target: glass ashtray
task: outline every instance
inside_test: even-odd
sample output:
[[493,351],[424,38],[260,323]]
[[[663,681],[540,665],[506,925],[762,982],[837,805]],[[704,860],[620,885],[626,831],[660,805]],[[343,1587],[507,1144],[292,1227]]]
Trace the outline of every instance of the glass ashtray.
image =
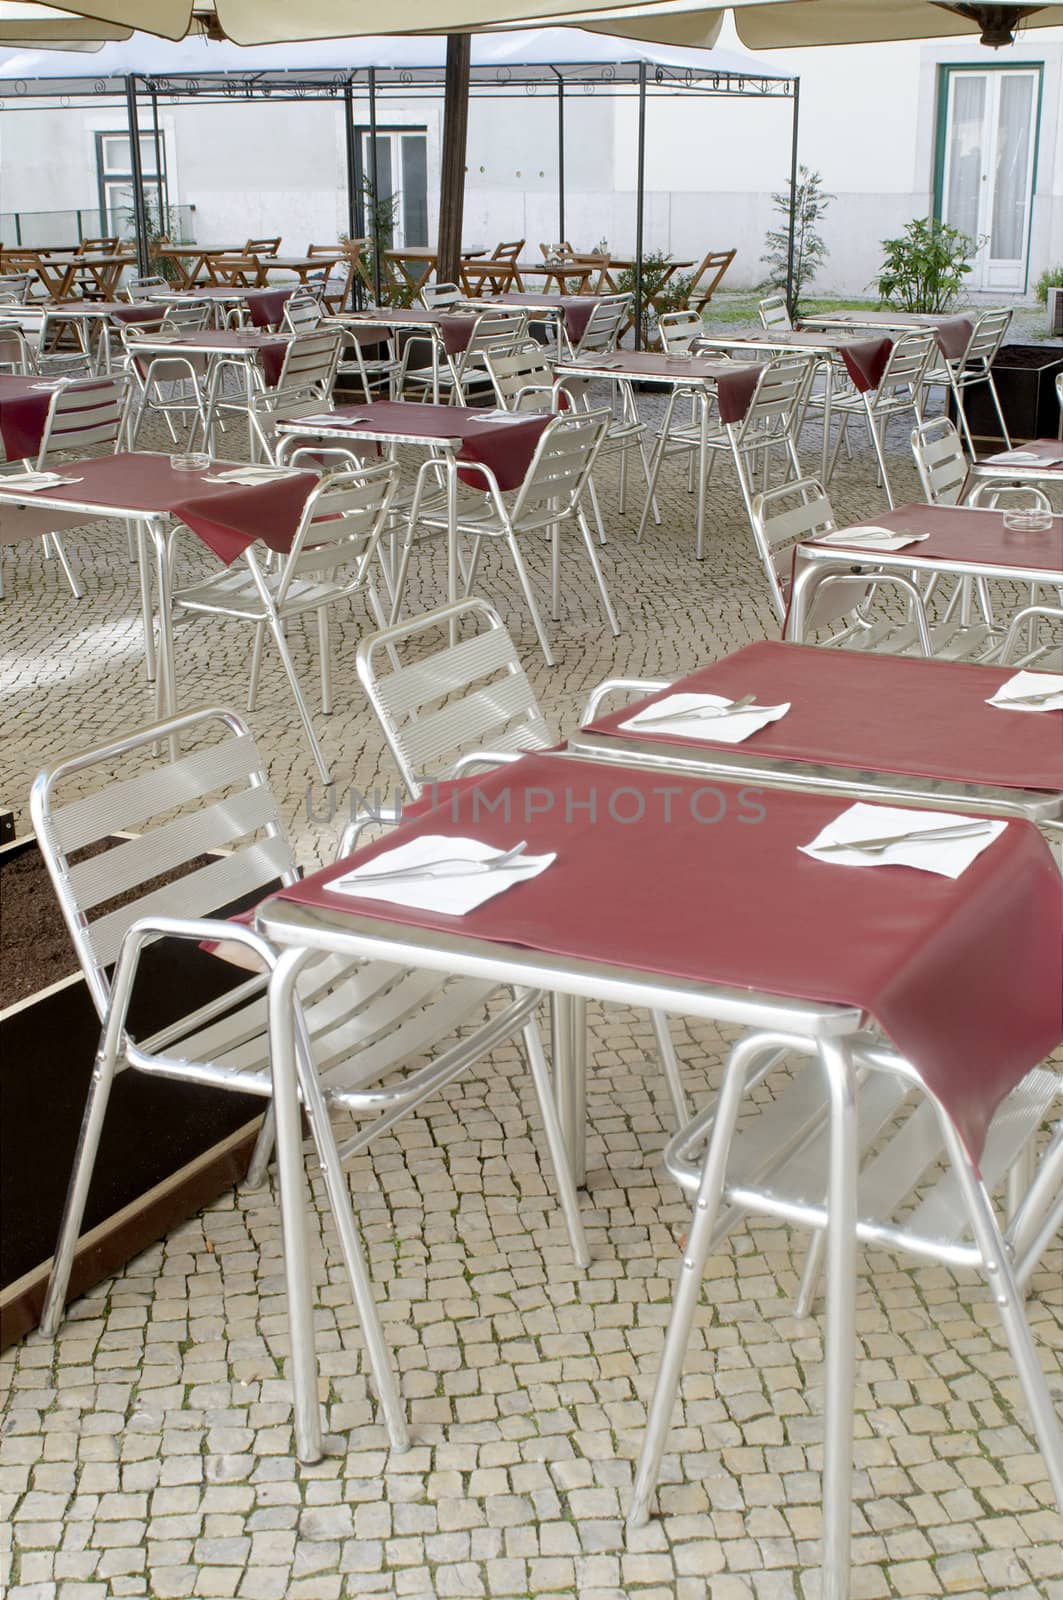
[[174,470],[185,472],[199,472],[207,470],[210,466],[212,459],[209,453],[203,452],[189,452],[171,455],[171,465]]
[[1052,527],[1052,512],[1035,508],[1026,509],[1012,509],[1003,511],[1003,523],[1005,528],[1014,532],[1029,533],[1041,533],[1050,531]]

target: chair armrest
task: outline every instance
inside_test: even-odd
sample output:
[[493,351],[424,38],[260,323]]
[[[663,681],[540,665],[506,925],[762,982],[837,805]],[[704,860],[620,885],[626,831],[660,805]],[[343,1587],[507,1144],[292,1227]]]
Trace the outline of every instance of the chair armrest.
[[377,824],[383,827],[394,827],[402,821],[402,805],[396,805],[372,810],[359,811],[344,828],[337,846],[334,860],[339,861],[352,854],[356,848],[361,834],[365,828],[373,824]]
[[463,776],[467,771],[477,769],[490,770],[499,765],[510,764],[521,760],[526,752],[500,752],[488,750],[469,752],[457,760],[450,769],[447,775],[448,780]]
[[580,718],[580,725],[583,726],[594,720],[598,713],[602,701],[615,692],[646,695],[656,693],[671,687],[672,680],[627,679],[616,678],[605,680],[590,692]]

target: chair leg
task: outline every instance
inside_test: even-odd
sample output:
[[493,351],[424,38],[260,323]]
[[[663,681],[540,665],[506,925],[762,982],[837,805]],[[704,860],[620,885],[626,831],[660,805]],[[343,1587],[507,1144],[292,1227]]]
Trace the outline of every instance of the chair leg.
[[64,1210],[40,1322],[40,1331],[54,1339],[61,1323],[75,1254],[116,1068],[114,1055],[101,1053],[96,1057],[82,1121],[74,1163],[64,1205]]
[[618,636],[620,629],[611,601],[600,565],[591,531],[582,509],[577,508],[577,518],[608,622],[613,636]]
[[598,542],[603,545],[607,542],[603,520],[601,514],[599,499],[592,474],[587,479],[587,488],[594,518],[598,537]]
[[578,1197],[555,1101],[549,1072],[537,1023],[532,1019],[524,1025],[522,1036],[540,1108],[549,1152],[554,1169],[560,1201],[577,1265],[586,1269],[590,1264],[590,1255],[583,1227]]
[[272,1102],[268,1106],[248,1167],[243,1183],[244,1188],[251,1191],[258,1191],[263,1187],[266,1181],[269,1166],[273,1156],[276,1136],[276,1121],[274,1108]]
[[266,629],[265,621],[256,622],[255,637],[252,652],[247,703],[248,712],[253,712],[256,708]]
[[684,1125],[690,1118],[690,1110],[681,1079],[679,1065],[671,1035],[667,1014],[653,1010],[650,1015],[656,1041],[659,1058],[672,1102],[677,1127]]
[[1000,424],[1002,434],[1006,448],[1011,449],[1011,441],[991,369],[987,369],[986,380]]
[[319,646],[322,715],[331,715],[331,686],[329,620],[327,607],[323,606],[318,609],[317,619]]
[[[949,383],[956,406],[964,438],[972,460],[977,460],[977,455],[963,403],[962,386],[958,383],[950,365],[949,370]],[[1007,446],[1010,448],[1010,439]],[[1007,437],[1005,428],[1005,439]]]
[[895,504],[886,466],[882,440],[874,417],[869,407],[867,416],[869,431],[877,459],[882,483],[890,509],[893,509]]
[[282,626],[274,619],[269,625],[290,685],[309,745],[323,782],[327,786],[331,781],[331,774],[315,733],[309,711],[298,680]]
[[74,598],[79,599],[83,598],[83,593],[77,582],[59,535],[53,532],[50,537],[55,553]]
[[511,529],[506,537],[524,596],[529,608],[533,625],[547,666],[553,667],[554,660],[548,639],[544,629],[525,565],[515,536]]

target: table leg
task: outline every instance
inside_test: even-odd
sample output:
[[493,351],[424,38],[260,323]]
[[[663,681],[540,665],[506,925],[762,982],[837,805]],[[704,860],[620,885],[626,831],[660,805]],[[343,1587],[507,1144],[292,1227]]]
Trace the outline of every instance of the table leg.
[[551,998],[551,1037],[555,1084],[560,1123],[569,1155],[573,1178],[577,1185],[584,1185],[586,1176],[586,1002],[582,997],[554,994]]
[[829,359],[823,364],[826,377],[823,410],[823,436],[821,462],[822,477],[821,482],[826,489],[829,466],[829,457],[830,427],[833,393],[834,361]]
[[151,568],[146,543],[145,528],[138,521],[132,529],[136,544],[136,555],[140,590],[146,676],[148,682],[153,683],[156,677],[155,623],[152,605],[151,586]]
[[[158,709],[160,718],[169,718],[176,712],[176,691],[173,652],[171,601],[171,582],[172,548],[176,530],[155,518],[146,524],[146,530],[153,543],[156,566],[156,599],[158,614],[158,665],[157,669]],[[176,740],[171,740],[172,758],[176,760]]]
[[821,1600],[849,1600],[850,1588],[855,1350],[856,1240],[858,1159],[856,1083],[848,1050],[836,1042],[822,1042],[819,1052],[827,1077],[831,1108],[828,1190],[827,1259],[827,1305],[824,1362],[823,1554]]
[[[460,571],[458,556],[457,505],[458,483],[456,463],[453,456],[448,456],[446,467],[447,540],[447,598],[449,604],[454,604],[459,599]],[[457,623],[453,618],[449,625],[449,640],[451,647],[457,643]]]
[[704,538],[707,482],[708,428],[708,413],[709,399],[705,391],[701,390],[698,395],[699,417],[698,481],[696,531],[696,559],[704,560]]
[[278,1171],[290,1337],[290,1371],[293,1394],[296,1453],[299,1460],[308,1465],[321,1460],[324,1452],[317,1389],[317,1368],[313,1324],[313,1303],[309,1261],[300,1111],[295,1058],[295,979],[311,952],[297,949],[282,951],[270,980],[268,1002]]

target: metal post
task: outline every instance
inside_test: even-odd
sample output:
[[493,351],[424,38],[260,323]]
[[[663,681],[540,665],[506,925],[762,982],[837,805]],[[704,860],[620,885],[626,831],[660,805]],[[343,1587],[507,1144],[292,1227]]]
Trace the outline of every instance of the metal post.
[[139,125],[135,81],[134,75],[130,74],[125,78],[127,114],[130,144],[134,220],[136,240],[138,271],[141,276],[147,276],[150,271],[150,256],[139,139]]
[[371,208],[370,226],[373,243],[373,263],[374,297],[376,304],[381,304],[382,288],[381,251],[378,181],[376,103],[375,68],[369,67],[367,71],[369,116],[369,177]]
[[794,282],[797,209],[799,113],[799,78],[793,79],[792,138],[790,184],[790,208],[788,230],[786,296],[787,308],[792,321],[795,317],[795,286]]
[[[353,81],[349,78],[344,84],[343,99],[344,107],[347,211],[347,236],[354,260],[353,240],[358,236],[358,198],[356,178],[356,145],[354,123]],[[354,306],[361,307],[364,303],[363,282],[355,273],[354,279]]]
[[152,109],[152,126],[156,173],[156,189],[158,200],[158,223],[160,235],[168,237],[170,232],[168,213],[168,207],[165,203],[164,174],[165,170],[163,142],[159,119],[159,108],[157,88],[152,83],[150,90]]
[[558,238],[562,242],[567,238],[566,229],[565,154],[565,113],[564,82],[559,74],[558,81]]
[[638,119],[635,272],[634,303],[634,327],[635,349],[641,348],[642,336],[645,171],[645,144],[647,89],[647,71],[645,61],[640,61],[638,83]]
[[471,36],[467,34],[447,35],[443,136],[436,274],[439,282],[460,282],[471,55]]

